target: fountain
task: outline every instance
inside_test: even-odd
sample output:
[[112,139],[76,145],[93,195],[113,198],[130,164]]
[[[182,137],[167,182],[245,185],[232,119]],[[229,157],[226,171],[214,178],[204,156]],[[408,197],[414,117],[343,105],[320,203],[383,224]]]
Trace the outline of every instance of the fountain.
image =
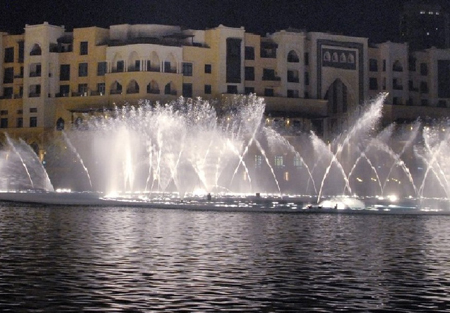
[[[200,99],[181,99],[168,104],[154,104],[144,101],[137,106],[126,106],[95,116],[86,116],[70,130],[55,133],[55,141],[47,147],[46,161],[48,174],[31,149],[21,140],[17,141],[8,137],[0,156],[1,188],[8,192],[0,193],[1,200],[47,203],[107,205],[132,205],[193,208],[243,208],[305,210],[401,212],[405,211],[424,212],[428,210],[449,211],[450,183],[450,168],[445,159],[450,151],[448,121],[437,122],[433,125],[423,125],[419,121],[409,126],[393,125],[381,129],[380,120],[386,95],[382,94],[376,99],[361,106],[359,113],[355,113],[353,126],[327,143],[313,132],[292,136],[283,135],[264,120],[265,99],[252,95],[235,97],[232,101],[219,105]],[[52,182],[57,188],[73,190],[62,194],[53,192]]]

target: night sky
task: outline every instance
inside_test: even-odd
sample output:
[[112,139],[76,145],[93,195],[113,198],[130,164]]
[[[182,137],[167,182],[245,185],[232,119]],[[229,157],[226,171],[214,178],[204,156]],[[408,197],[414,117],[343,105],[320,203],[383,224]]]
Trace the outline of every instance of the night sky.
[[12,33],[22,33],[25,24],[39,24],[45,21],[55,25],[65,25],[68,31],[75,27],[93,26],[106,27],[113,24],[130,23],[180,25],[187,28],[200,29],[212,28],[222,24],[226,26],[237,27],[244,26],[247,31],[259,34],[270,33],[290,27],[312,31],[326,31],[355,36],[369,37],[371,42],[379,42],[397,39],[399,24],[399,15],[406,0],[245,0],[134,0],[127,1],[119,0],[37,0],[33,1],[17,0],[0,0],[0,30]]

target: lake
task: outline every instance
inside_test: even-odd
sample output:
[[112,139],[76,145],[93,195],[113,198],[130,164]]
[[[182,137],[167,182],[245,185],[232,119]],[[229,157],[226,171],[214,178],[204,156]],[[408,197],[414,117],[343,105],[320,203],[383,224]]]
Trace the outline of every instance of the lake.
[[198,211],[117,207],[53,207],[0,204],[0,312],[193,312],[235,311],[240,312],[373,312],[446,311],[450,310],[450,216],[426,215],[328,214],[306,213],[297,214],[275,213]]

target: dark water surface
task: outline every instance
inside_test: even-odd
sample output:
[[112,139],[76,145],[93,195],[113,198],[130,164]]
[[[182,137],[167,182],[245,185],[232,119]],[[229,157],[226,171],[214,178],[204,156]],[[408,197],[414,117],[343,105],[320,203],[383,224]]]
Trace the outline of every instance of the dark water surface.
[[31,207],[0,204],[0,312],[181,312],[235,311],[240,312],[356,312],[426,312],[450,311],[450,216],[284,214],[216,212],[128,208],[66,207]]

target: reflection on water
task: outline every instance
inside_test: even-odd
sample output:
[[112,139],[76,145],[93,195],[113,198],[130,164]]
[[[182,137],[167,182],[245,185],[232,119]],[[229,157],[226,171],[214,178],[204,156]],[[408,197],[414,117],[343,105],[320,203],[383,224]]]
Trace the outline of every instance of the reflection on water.
[[247,312],[304,311],[324,312],[376,310],[380,312],[445,311],[450,308],[450,298],[446,295],[450,284],[449,258],[450,254],[450,216],[409,216],[236,213],[126,208],[60,207],[30,207],[1,205],[0,213],[0,311],[66,312],[81,311],[117,312],[180,311],[243,311]]

